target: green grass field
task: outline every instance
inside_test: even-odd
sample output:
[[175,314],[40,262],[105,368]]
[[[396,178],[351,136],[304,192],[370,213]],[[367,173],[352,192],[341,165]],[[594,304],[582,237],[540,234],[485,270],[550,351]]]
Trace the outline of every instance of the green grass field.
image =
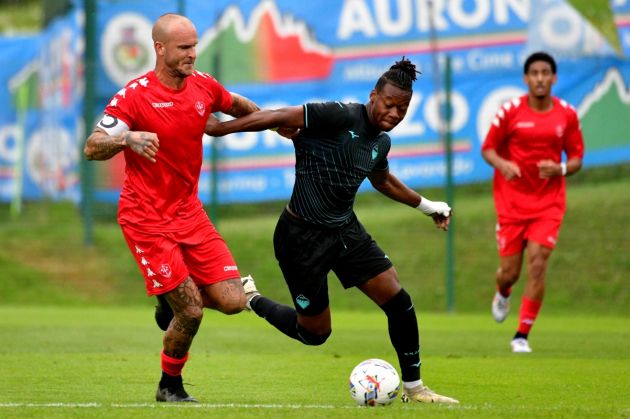
[[[87,304],[148,305],[141,278],[112,213],[101,213],[94,227],[94,245],[88,248],[84,247],[82,224],[77,210],[72,204],[28,203],[22,216],[13,221],[6,206],[0,207],[0,263],[2,271],[2,288],[0,304]],[[630,315],[630,240],[627,233],[630,219],[630,164],[601,170],[589,170],[569,179],[567,213],[556,250],[550,259],[545,311],[568,313],[587,306],[589,313]],[[374,194],[358,196],[356,211],[364,225],[393,261],[403,283],[421,311],[445,311],[446,234],[433,226],[431,220],[414,210]],[[454,201],[455,273],[455,307],[458,312],[485,312],[493,293],[494,274],[498,261],[494,237],[495,219],[490,188],[486,185],[457,188]],[[277,202],[264,205],[245,205],[221,208],[218,226],[233,252],[242,273],[253,273],[262,292],[273,298],[288,303],[288,294],[273,254],[272,237],[276,221],[285,203]],[[371,309],[371,303],[354,291],[344,292],[331,274],[330,286],[333,307],[348,309]],[[443,199],[443,191],[425,191],[429,199]],[[520,293],[521,282],[514,291]]]
[[438,417],[583,418],[630,416],[630,325],[625,317],[541,314],[531,341],[535,352],[531,354],[512,354],[507,347],[517,319],[513,315],[502,325],[495,324],[490,315],[455,315],[419,313],[423,356],[423,379],[434,389],[459,399],[462,404],[455,406],[404,404],[397,400],[391,407],[359,408],[354,405],[347,388],[348,375],[355,364],[366,358],[379,357],[396,364],[395,355],[388,342],[384,316],[377,309],[362,312],[338,311],[333,312],[333,335],[323,347],[306,347],[283,336],[261,319],[250,313],[228,316],[207,312],[184,373],[188,391],[200,400],[200,405],[173,406],[155,403],[153,397],[159,374],[159,354],[162,334],[153,323],[151,308],[82,308],[5,306],[0,309],[0,358],[4,362],[0,385],[0,416],[6,418],[42,417],[53,418],[128,417],[147,418],[175,416],[237,418],[251,417],[280,418]]

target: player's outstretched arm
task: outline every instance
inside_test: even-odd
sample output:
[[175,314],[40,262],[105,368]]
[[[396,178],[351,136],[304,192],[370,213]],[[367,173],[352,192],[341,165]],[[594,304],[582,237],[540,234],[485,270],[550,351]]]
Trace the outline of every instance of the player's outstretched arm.
[[289,128],[304,128],[304,112],[302,106],[293,106],[272,110],[263,110],[251,113],[245,116],[228,121],[219,123],[211,115],[208,119],[205,130],[206,134],[217,137],[236,132],[251,131],[261,131],[267,129],[280,127]]
[[374,171],[368,177],[374,188],[391,199],[408,205],[417,209],[426,215],[431,217],[438,228],[446,231],[450,222],[451,208],[445,202],[433,202],[422,196],[407,186],[395,176],[387,170],[383,171]]
[[126,147],[130,148],[135,152],[152,162],[156,162],[155,158],[159,147],[159,139],[155,133],[139,131],[127,131],[118,136],[111,136],[99,128],[96,128],[88,138],[84,147],[84,155],[89,160],[106,160],[111,158]]

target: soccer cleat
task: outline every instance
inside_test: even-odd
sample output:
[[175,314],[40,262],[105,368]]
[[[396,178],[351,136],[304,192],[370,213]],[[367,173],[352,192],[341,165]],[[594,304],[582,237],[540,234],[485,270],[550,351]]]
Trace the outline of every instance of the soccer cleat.
[[494,297],[492,304],[492,313],[496,322],[500,323],[504,321],[509,314],[510,306],[510,297],[505,297],[501,295],[499,291],[497,291]]
[[532,350],[528,343],[528,340],[524,338],[516,338],[511,341],[511,344],[512,352],[517,353],[530,353],[533,351]]
[[260,294],[255,285],[254,280],[251,275],[246,276],[241,278],[243,287],[247,300],[246,305],[246,309],[250,311],[252,310],[250,302],[256,296],[260,295]]
[[436,403],[453,404],[457,404],[460,402],[453,398],[441,395],[438,394],[422,384],[417,386],[410,389],[404,389],[400,400],[404,403],[408,403],[410,401],[425,403]]
[[155,320],[158,326],[161,330],[166,331],[170,323],[174,316],[172,309],[169,304],[164,295],[156,295],[158,303],[155,307]]
[[197,403],[198,401],[193,397],[187,394],[183,387],[171,388],[168,387],[162,388],[158,385],[156,396],[156,401],[161,402],[188,402]]

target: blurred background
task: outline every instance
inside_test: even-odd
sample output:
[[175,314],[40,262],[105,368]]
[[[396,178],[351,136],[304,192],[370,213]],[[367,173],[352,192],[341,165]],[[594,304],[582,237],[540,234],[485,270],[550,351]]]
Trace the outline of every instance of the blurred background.
[[[586,142],[585,170],[569,180],[568,212],[560,243],[549,268],[551,309],[563,310],[585,303],[594,310],[628,313],[630,263],[629,218],[624,209],[630,204],[630,61],[630,0],[325,0],[306,2],[283,0],[0,0],[0,304],[146,304],[142,281],[115,222],[115,208],[124,172],[122,154],[106,162],[86,162],[82,156],[83,142],[113,95],[129,80],[153,68],[152,22],[166,11],[188,15],[199,33],[197,69],[213,74],[224,86],[268,108],[326,100],[365,102],[379,75],[404,55],[422,70],[406,119],[392,133],[391,170],[407,184],[454,205],[456,217],[448,236],[434,231],[428,221],[373,194],[365,183],[356,211],[380,244],[391,254],[402,277],[421,307],[436,310],[479,311],[489,307],[497,258],[494,241],[494,215],[489,184],[493,170],[481,159],[480,146],[498,105],[525,91],[522,65],[527,53],[545,49],[557,58],[559,78],[553,92],[577,108]],[[271,237],[275,221],[292,189],[294,168],[293,147],[289,141],[271,132],[239,133],[218,139],[204,138],[204,162],[199,188],[200,196],[236,256],[241,272],[261,276],[261,290],[278,299],[288,298],[272,253]],[[363,303],[333,287],[333,304],[360,309]]]

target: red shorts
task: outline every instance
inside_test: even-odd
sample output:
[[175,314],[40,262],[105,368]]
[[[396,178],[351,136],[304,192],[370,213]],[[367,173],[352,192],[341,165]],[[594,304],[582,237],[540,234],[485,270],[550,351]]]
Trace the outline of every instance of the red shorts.
[[496,239],[500,256],[508,256],[522,252],[526,248],[526,243],[530,240],[552,249],[555,247],[561,226],[562,220],[552,219],[535,219],[496,224]]
[[121,226],[122,231],[128,245],[145,279],[146,290],[148,295],[162,294],[173,290],[189,276],[199,287],[234,278],[240,278],[240,274],[232,255],[223,239],[212,224],[205,213],[197,219],[197,223],[186,229],[175,232],[156,233],[140,231],[128,225]]

